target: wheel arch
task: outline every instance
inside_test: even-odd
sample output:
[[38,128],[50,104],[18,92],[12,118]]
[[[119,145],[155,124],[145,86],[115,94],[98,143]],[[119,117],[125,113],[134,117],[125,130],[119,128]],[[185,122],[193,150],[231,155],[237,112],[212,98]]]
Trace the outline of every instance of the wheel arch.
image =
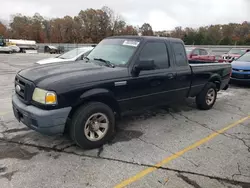
[[72,105],[72,109],[69,115],[69,118],[71,118],[75,111],[81,106],[89,102],[100,102],[105,104],[111,108],[115,114],[116,115],[120,116],[120,108],[118,103],[113,93],[107,89],[101,88],[95,88],[97,89],[92,89],[85,92],[84,92],[76,102],[76,103]]
[[221,77],[217,74],[213,74],[215,75],[212,75],[208,81],[209,82],[211,82],[215,84],[218,91],[220,90],[221,84]]

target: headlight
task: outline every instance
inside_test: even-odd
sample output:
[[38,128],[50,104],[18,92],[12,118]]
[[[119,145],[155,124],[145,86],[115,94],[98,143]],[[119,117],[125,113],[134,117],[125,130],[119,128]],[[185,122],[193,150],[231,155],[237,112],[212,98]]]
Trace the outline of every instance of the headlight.
[[35,88],[34,92],[33,93],[32,100],[42,104],[46,104],[51,105],[57,104],[57,97],[55,92],[49,91],[44,90],[39,88]]

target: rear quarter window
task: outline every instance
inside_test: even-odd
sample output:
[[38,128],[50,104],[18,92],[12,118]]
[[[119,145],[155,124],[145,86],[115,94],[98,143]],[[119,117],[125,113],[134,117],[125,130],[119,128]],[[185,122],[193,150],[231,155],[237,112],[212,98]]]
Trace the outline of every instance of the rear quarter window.
[[173,43],[173,47],[176,63],[177,66],[187,66],[188,64],[186,55],[184,45],[181,43]]
[[208,55],[208,52],[206,50],[202,49],[200,49],[200,54],[203,55]]

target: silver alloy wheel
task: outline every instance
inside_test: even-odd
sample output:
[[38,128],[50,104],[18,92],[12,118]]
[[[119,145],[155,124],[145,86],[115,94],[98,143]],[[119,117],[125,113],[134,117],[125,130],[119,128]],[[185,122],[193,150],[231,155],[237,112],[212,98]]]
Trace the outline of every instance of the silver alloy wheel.
[[106,115],[102,113],[95,113],[91,115],[86,122],[84,128],[84,133],[87,139],[91,141],[98,141],[102,139],[106,134],[108,130],[109,126],[109,121]]
[[209,105],[213,104],[213,103],[215,99],[215,90],[212,88],[210,88],[207,93],[206,100],[207,105]]

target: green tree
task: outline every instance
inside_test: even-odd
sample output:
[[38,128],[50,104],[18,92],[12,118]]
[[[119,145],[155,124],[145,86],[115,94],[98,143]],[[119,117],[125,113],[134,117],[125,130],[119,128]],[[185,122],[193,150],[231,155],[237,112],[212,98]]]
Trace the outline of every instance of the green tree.
[[142,35],[145,36],[153,36],[154,35],[152,27],[149,23],[145,23],[141,26],[140,30]]
[[61,18],[46,19],[38,13],[31,17],[20,14],[16,14],[12,16],[12,20],[8,27],[0,22],[0,35],[8,36],[13,38],[30,39],[38,41],[36,42],[77,43],[97,43],[107,36],[120,35],[138,35],[139,32],[143,35],[152,36],[155,34],[156,36],[180,38],[184,40],[185,44],[194,45],[249,45],[250,26],[250,22],[236,23],[232,23],[220,25],[221,24],[207,26],[198,28],[198,29],[177,27],[171,32],[167,31],[160,31],[154,32],[150,23],[144,23],[141,27],[137,26],[128,25],[121,16],[108,7],[105,6],[100,9],[91,9],[81,10],[77,16],[73,17],[69,16],[65,16]]
[[7,28],[6,27],[1,21],[0,24],[0,36],[5,36],[7,32]]
[[10,24],[11,34],[13,38],[31,39],[32,39],[31,32],[31,25],[32,21],[30,17],[24,16],[21,14],[18,14],[14,15],[11,23]]

